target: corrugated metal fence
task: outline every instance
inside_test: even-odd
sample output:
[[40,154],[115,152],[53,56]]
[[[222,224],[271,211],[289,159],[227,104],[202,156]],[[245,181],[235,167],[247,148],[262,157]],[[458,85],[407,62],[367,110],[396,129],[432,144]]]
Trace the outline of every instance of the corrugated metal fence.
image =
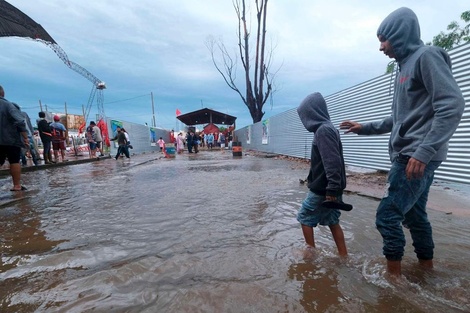
[[[119,122],[129,135],[129,140],[134,148],[129,152],[138,154],[148,152],[152,152],[159,151],[158,145],[152,145],[151,140],[151,127],[144,125],[123,121],[117,119],[111,118],[106,118],[109,133],[111,139],[114,135],[113,134],[112,121],[116,121]],[[164,129],[158,128],[152,128],[154,131],[156,139],[160,138],[161,136],[166,143],[170,142],[169,131]],[[111,145],[111,155],[114,156],[117,152],[117,144],[112,142]]]
[[[294,108],[264,121],[239,129],[235,133],[244,148],[303,158],[309,158],[313,135],[305,130],[296,112],[297,103]],[[393,78],[390,74],[386,74],[360,84],[325,97],[333,125],[338,126],[341,121],[348,119],[361,122],[368,122],[384,118],[390,114],[393,91]],[[470,43],[455,48],[449,52],[453,63],[453,73],[463,93],[466,103],[465,112],[457,130],[451,140],[447,159],[436,172],[436,178],[470,184]],[[388,171],[390,164],[388,152],[388,143],[389,135],[372,136],[342,135],[345,160],[347,165]]]

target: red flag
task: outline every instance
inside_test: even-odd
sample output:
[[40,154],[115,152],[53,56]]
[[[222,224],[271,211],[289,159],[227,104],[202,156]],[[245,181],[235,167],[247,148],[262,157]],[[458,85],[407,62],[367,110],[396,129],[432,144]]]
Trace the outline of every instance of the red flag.
[[86,124],[85,120],[79,127],[78,132],[79,130],[79,135],[82,133],[84,128],[85,128]]
[[181,115],[181,111],[178,109],[176,109],[176,116],[177,116]]
[[102,139],[103,139],[107,147],[110,147],[110,141],[107,127],[106,122],[102,119],[101,118],[98,122],[97,126],[99,127],[102,135]]

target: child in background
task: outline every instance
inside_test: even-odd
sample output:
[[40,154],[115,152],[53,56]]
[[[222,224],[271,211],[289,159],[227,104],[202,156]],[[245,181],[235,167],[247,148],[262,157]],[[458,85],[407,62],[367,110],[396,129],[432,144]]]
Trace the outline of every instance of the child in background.
[[160,152],[163,152],[163,149],[165,145],[165,142],[162,138],[161,136],[157,142],[160,148]]

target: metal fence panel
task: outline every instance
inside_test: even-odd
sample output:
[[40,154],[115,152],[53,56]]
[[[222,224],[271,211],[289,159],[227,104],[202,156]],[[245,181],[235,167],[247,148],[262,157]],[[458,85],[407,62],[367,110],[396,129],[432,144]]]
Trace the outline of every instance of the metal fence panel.
[[[151,145],[150,127],[143,125],[120,120],[118,119],[108,117],[106,119],[110,138],[113,138],[115,135],[112,130],[111,125],[112,120],[118,121],[122,123],[122,125],[129,135],[129,140],[134,148],[130,151],[131,155],[133,153],[141,154],[140,153],[160,151],[158,145]],[[164,129],[159,128],[155,128],[155,131],[157,139],[161,136],[166,143],[170,142],[169,131]],[[117,143],[111,142],[111,155],[114,156],[117,152]]]

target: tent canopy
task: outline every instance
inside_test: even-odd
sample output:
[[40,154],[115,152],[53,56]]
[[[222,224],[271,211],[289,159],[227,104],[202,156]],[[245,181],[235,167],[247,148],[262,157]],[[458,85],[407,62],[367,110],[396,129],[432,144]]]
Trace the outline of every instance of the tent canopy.
[[203,109],[191,112],[177,116],[177,119],[184,123],[186,125],[190,125],[207,124],[212,123],[221,125],[221,124],[229,126],[235,123],[236,117],[223,113],[215,111],[210,109],[205,108]]

